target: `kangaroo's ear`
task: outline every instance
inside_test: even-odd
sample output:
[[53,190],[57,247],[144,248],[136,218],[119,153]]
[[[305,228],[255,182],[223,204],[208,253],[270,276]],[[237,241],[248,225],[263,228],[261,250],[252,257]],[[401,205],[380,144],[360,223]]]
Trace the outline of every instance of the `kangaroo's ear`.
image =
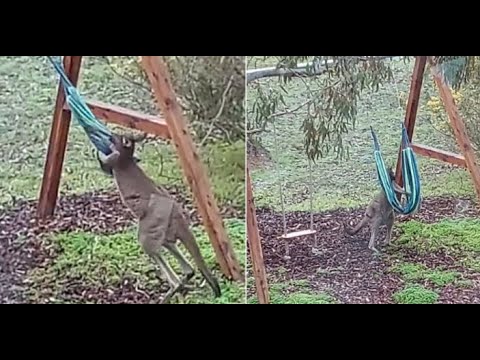
[[147,135],[147,133],[142,133],[140,134],[139,134],[133,137],[133,141],[138,143],[144,141],[146,139]]
[[112,141],[113,145],[119,148],[122,144],[122,136],[118,134],[114,133],[112,135]]
[[141,142],[147,137],[147,133],[142,133],[138,134],[127,134],[123,136],[126,138],[127,138],[133,142],[137,143]]
[[395,178],[395,172],[393,171],[393,167],[389,166],[387,169],[388,173],[390,178],[393,179]]
[[123,137],[122,140],[122,146],[126,148],[131,148],[133,145],[133,141],[125,137]]

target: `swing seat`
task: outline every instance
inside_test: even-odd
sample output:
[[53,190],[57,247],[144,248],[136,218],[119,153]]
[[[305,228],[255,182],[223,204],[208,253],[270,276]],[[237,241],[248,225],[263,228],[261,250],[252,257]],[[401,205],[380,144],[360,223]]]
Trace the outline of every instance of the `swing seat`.
[[284,234],[279,237],[283,239],[288,239],[305,236],[315,234],[316,232],[316,230],[308,229],[307,230],[303,230],[289,233]]

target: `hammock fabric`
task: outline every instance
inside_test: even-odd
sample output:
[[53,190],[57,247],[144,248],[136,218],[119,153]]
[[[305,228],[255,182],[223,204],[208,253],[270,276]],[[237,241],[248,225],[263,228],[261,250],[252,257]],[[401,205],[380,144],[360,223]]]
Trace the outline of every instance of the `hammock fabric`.
[[54,61],[50,56],[48,58],[59,75],[64,89],[67,103],[74,117],[83,128],[93,145],[101,152],[106,155],[110,155],[111,151],[109,147],[112,141],[112,134],[108,128],[101,122],[97,119],[80,95],[78,91],[68,78],[61,63]]
[[375,160],[379,182],[385,193],[390,204],[396,212],[404,215],[408,215],[417,211],[419,207],[421,199],[421,184],[419,178],[419,173],[418,166],[414,152],[412,148],[404,125],[402,123],[402,173],[405,185],[404,188],[407,193],[406,198],[406,202],[404,205],[398,200],[382,156],[378,139],[372,127],[371,129],[374,145],[374,152]]

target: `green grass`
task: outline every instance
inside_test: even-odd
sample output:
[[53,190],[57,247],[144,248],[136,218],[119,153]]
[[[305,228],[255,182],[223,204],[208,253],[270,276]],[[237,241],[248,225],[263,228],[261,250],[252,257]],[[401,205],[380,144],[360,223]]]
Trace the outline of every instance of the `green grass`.
[[405,280],[410,282],[425,281],[425,280],[429,281],[435,285],[441,287],[447,285],[451,283],[455,283],[457,279],[459,279],[461,275],[459,272],[451,271],[446,271],[438,269],[430,269],[423,264],[407,263],[401,263],[394,265],[391,269],[391,271],[401,274]]
[[[2,137],[0,149],[0,155],[4,162],[0,170],[0,204],[13,198],[37,198],[42,176],[55,100],[58,78],[51,65],[45,57],[0,57],[0,88],[6,89],[0,93],[0,133]],[[116,76],[105,63],[94,57],[85,57],[78,88],[85,97],[156,115],[158,112],[148,92]],[[240,142],[233,145],[218,144],[206,146],[200,150],[202,160],[206,163],[207,169],[212,182],[214,192],[220,203],[230,203],[241,208],[244,206],[244,143]],[[69,193],[76,193],[113,187],[112,180],[101,173],[91,145],[79,125],[73,120],[70,130],[60,190]],[[138,155],[142,160],[141,164],[155,181],[161,184],[175,184],[187,189],[173,146],[162,142],[144,144],[139,147]]]
[[462,279],[464,280],[460,280],[456,281],[456,286],[459,288],[472,288],[474,286],[474,282],[472,280],[466,279]]
[[403,232],[401,236],[396,240],[396,244],[404,247],[417,249],[418,251],[427,252],[442,250],[452,253],[478,255],[480,255],[480,220],[475,219],[453,220],[448,219],[434,224],[427,224],[417,221],[411,221],[401,224]]
[[[412,249],[421,254],[426,254],[441,251],[451,256],[456,261],[457,265],[471,271],[480,271],[480,221],[475,219],[455,220],[446,219],[434,224],[428,224],[412,220],[401,224],[402,234],[393,244],[394,253],[392,257],[398,260],[402,258],[402,249]],[[435,289],[440,289],[445,286],[451,284],[459,288],[468,288],[473,286],[472,280],[464,279],[461,272],[444,269],[440,267],[430,268],[422,264],[401,261],[390,267],[390,271],[400,274],[407,285],[405,289],[394,294],[395,301],[403,303],[413,303],[417,301],[434,302],[438,300],[438,294],[419,285],[431,284]]]
[[[47,241],[56,248],[59,254],[52,262],[43,267],[37,268],[28,274],[27,281],[31,284],[29,294],[31,302],[47,296],[57,302],[64,302],[70,299],[65,295],[72,283],[81,282],[82,287],[93,289],[106,289],[119,287],[125,280],[134,281],[141,290],[148,292],[157,292],[161,284],[154,271],[153,262],[143,252],[136,239],[136,227],[120,234],[102,236],[81,232],[58,234]],[[219,278],[223,295],[215,300],[212,295],[211,289],[207,286],[193,296],[187,294],[186,303],[236,303],[243,302],[244,294],[243,286],[238,283],[228,281],[220,276],[218,269],[214,273]],[[244,248],[245,228],[245,222],[238,220],[226,220],[228,234],[238,249]],[[215,256],[206,234],[196,227],[194,231],[203,255],[210,268],[216,268]],[[172,256],[167,256],[168,261],[179,274],[180,268]],[[244,267],[244,258],[240,257],[241,263]],[[196,275],[199,280],[201,275]],[[191,257],[187,256],[192,263]]]
[[[19,198],[34,199],[38,197],[44,166],[58,83],[58,77],[51,65],[45,57],[0,57],[0,116],[0,157],[4,160],[0,170],[0,204]],[[156,279],[142,274],[151,266],[140,253],[133,231],[104,238],[90,234],[62,234],[52,241],[62,249],[61,255],[51,267],[39,269],[30,276],[38,283],[35,296],[40,296],[46,292],[60,293],[67,280],[82,278],[81,282],[95,286],[101,284],[118,285],[119,276],[131,276],[152,289],[157,285]],[[84,57],[78,88],[85,99],[93,99],[158,116],[158,110],[149,92],[119,77],[99,57]],[[219,143],[207,145],[199,150],[212,184],[214,194],[220,205],[228,205],[244,210],[245,155],[244,142],[239,142],[232,145]],[[70,129],[61,182],[59,190],[67,194],[114,188],[114,182],[100,171],[92,146],[80,126],[73,120]],[[137,155],[141,160],[140,164],[156,183],[164,185],[176,185],[185,192],[189,191],[173,146],[162,141],[139,144]],[[243,301],[243,290],[237,285],[222,281],[224,296],[217,302]],[[239,220],[230,224],[236,232],[235,248],[239,260],[243,261],[245,248],[244,234],[240,237],[238,227],[244,223]],[[212,261],[213,250],[204,240],[203,253]],[[189,298],[189,302],[205,301],[205,295]],[[40,288],[42,284],[48,287],[45,291]]]
[[393,297],[396,303],[401,304],[433,304],[438,301],[439,295],[435,292],[424,287],[420,285],[407,285],[405,288],[395,293]]
[[[404,109],[399,108],[395,85],[386,84],[378,93],[365,92],[359,102],[357,125],[344,139],[344,143],[352,142],[350,158],[344,161],[338,161],[333,154],[321,159],[313,167],[314,191],[313,196],[315,212],[341,207],[355,207],[367,203],[379,189],[374,162],[370,126],[373,126],[379,138],[384,158],[388,164],[396,164],[401,135],[401,123],[404,118]],[[262,142],[280,168],[278,174],[273,165],[251,170],[254,187],[256,204],[280,210],[280,197],[278,191],[278,178],[283,178],[286,211],[305,210],[309,209],[309,199],[300,195],[308,192],[308,166],[306,157],[303,151],[303,134],[300,127],[303,120],[301,115],[287,115],[277,119],[277,134],[282,134],[277,157],[275,153],[272,129],[262,134]],[[469,175],[464,169],[446,170],[443,163],[430,159],[418,157],[422,186],[423,197],[449,194],[460,195],[473,195],[474,193]],[[434,130],[430,123],[430,114],[420,108],[418,114],[414,137],[416,142],[440,148],[444,150],[458,152],[455,142]],[[301,80],[294,79],[285,86],[289,92],[285,97],[288,108],[293,108],[305,101],[306,88]],[[409,89],[413,63],[396,62],[394,78],[399,82],[399,92],[407,94]],[[428,97],[437,92],[430,78],[425,78],[420,104],[425,104]],[[276,79],[266,79],[261,82],[267,86],[278,87]],[[251,92],[247,95],[253,99],[256,93]]]
[[[209,144],[201,150],[202,159],[207,169],[209,177],[213,187],[215,197],[220,204],[230,204],[240,209],[244,209],[245,197],[245,189],[244,185],[245,177],[245,152],[243,143],[238,142],[232,145],[219,143]],[[176,160],[176,156],[173,147],[167,146],[157,145],[150,143],[141,147],[138,155],[141,159],[141,165],[149,175],[157,182],[171,185],[175,184],[186,190],[188,189],[183,180],[183,172],[179,164]],[[158,159],[163,159],[163,170],[161,164]]]
[[[273,304],[336,304],[337,302],[334,297],[324,292],[317,293],[309,291],[309,284],[307,280],[292,280],[284,283],[275,283],[269,284],[270,303]],[[256,304],[258,303],[258,299],[254,296],[250,298],[249,303]]]
[[466,259],[466,266],[470,268],[472,270],[478,272],[480,272],[480,259]]
[[271,299],[271,304],[334,304],[335,302],[334,298],[327,294],[321,293],[317,294],[313,293],[306,293],[298,292],[287,294],[282,294],[274,292],[270,294]]

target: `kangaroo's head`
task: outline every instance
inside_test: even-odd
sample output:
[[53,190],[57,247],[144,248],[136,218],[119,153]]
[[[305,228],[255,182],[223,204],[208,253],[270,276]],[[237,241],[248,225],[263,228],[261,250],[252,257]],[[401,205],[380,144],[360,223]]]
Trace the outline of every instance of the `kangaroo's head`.
[[125,166],[132,162],[137,163],[141,160],[134,156],[136,143],[141,141],[146,138],[146,134],[140,135],[132,135],[128,134],[124,135],[116,134],[112,134],[112,142],[115,149],[119,155],[114,164],[108,165],[101,161],[97,152],[97,158],[100,164],[100,166],[103,172],[113,177],[113,167],[118,166]]
[[395,179],[395,172],[394,172],[392,167],[388,167],[387,170],[390,180],[394,181]]
[[138,141],[132,136],[126,135],[122,135],[114,134],[112,137],[112,141],[115,148],[118,151],[119,155],[118,161],[121,162],[129,161],[133,161],[133,158],[135,150],[135,143]]

